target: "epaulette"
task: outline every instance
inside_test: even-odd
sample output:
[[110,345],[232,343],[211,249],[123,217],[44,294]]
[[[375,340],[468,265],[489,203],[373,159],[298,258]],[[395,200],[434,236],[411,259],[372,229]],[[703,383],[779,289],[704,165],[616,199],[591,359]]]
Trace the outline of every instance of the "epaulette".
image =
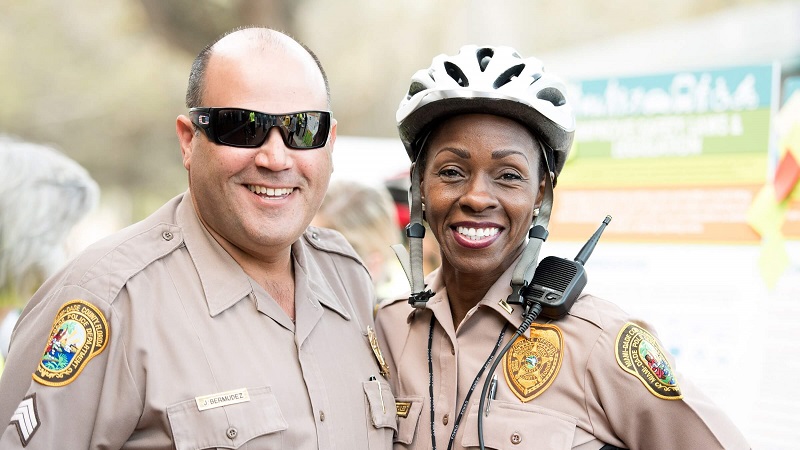
[[176,225],[161,222],[147,228],[142,227],[143,223],[136,224],[108,238],[91,245],[71,264],[66,282],[78,285],[112,302],[129,279],[150,265],[183,245],[183,236],[182,229]]
[[366,269],[366,265],[355,251],[352,246],[340,232],[332,229],[309,226],[303,236],[307,243],[316,249],[324,252],[337,254],[351,259],[355,261]]
[[615,304],[606,300],[584,292],[578,298],[568,314],[571,316],[579,318],[589,323],[602,330],[609,328],[613,328],[624,322],[628,315]]
[[382,309],[390,306],[394,304],[402,301],[405,305],[409,306],[410,311],[413,311],[413,309],[408,303],[408,292],[407,295],[403,297],[391,298],[387,298],[383,300],[377,305],[377,309]]

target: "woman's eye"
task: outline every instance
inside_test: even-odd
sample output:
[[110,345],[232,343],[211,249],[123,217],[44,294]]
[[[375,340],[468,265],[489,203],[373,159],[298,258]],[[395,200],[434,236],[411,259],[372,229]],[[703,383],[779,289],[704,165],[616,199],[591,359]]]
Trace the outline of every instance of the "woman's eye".
[[460,175],[458,171],[454,169],[450,168],[439,170],[438,175],[445,178],[449,178],[456,177]]
[[508,172],[509,173],[504,173],[501,175],[501,179],[510,181],[515,180],[523,180],[522,176],[516,173]]

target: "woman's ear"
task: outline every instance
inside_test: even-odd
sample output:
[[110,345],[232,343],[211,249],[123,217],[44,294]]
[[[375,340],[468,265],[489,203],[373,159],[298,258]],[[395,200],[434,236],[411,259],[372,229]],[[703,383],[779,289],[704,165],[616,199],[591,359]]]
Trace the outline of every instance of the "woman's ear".
[[[424,168],[420,166],[419,174],[418,172],[420,187],[420,194],[423,204],[425,200],[424,189],[424,180],[425,182],[424,173]],[[411,179],[412,174],[417,168],[418,161],[411,164],[409,172],[409,178]]]
[[[540,180],[536,201],[534,206],[536,210],[539,210],[543,201],[544,196],[546,187],[546,181],[544,177]],[[544,175],[547,176],[549,175]]]

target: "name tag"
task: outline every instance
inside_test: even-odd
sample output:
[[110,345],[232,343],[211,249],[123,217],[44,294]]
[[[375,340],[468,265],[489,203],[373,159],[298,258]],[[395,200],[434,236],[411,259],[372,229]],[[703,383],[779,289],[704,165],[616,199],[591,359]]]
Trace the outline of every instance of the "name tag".
[[398,402],[400,401],[396,402],[396,408],[397,416],[400,417],[404,418],[408,416],[412,402]]
[[248,392],[246,388],[239,389],[194,398],[200,411],[250,401]]

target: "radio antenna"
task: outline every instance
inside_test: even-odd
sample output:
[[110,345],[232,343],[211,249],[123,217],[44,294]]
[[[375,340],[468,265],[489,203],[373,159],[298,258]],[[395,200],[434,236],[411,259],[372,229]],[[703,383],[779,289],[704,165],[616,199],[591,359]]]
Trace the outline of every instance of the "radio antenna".
[[582,265],[585,265],[585,263],[591,255],[603,232],[605,228],[610,222],[612,218],[610,215],[607,215],[600,226],[592,236],[586,243],[582,248],[574,260]]

